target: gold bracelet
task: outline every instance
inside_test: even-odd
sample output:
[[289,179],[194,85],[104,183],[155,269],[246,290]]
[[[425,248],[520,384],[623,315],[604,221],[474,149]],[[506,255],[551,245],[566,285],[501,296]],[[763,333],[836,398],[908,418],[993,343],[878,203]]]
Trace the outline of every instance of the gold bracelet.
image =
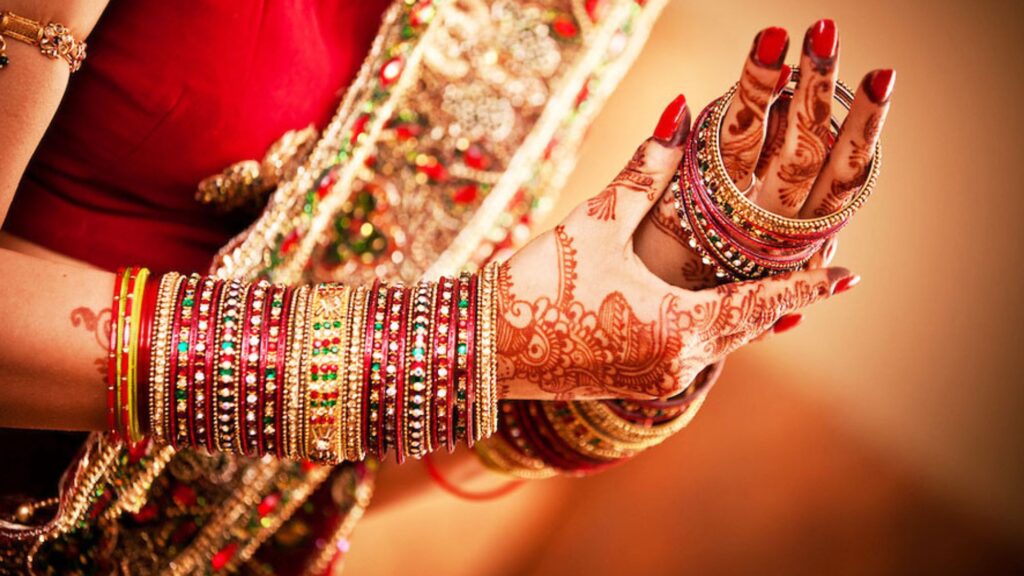
[[39,48],[41,54],[51,59],[62,58],[68,62],[71,73],[76,72],[80,67],[86,56],[86,43],[77,41],[72,35],[70,30],[61,24],[53,22],[43,25],[39,22],[8,12],[1,12],[0,17],[0,69],[5,68],[9,63],[9,59],[6,54],[6,44],[3,38],[4,36]]
[[493,262],[483,269],[480,275],[480,289],[478,318],[479,326],[478,357],[480,362],[478,376],[482,393],[480,425],[477,429],[478,434],[477,441],[489,437],[497,430],[497,348],[496,328],[497,324],[497,309],[496,300],[499,263]]
[[351,289],[340,285],[320,284],[313,289],[311,317],[312,328],[306,349],[311,356],[307,371],[302,374],[307,380],[305,399],[307,414],[304,424],[307,428],[305,455],[313,461],[334,463],[339,461],[341,452],[338,442],[340,420],[339,389],[339,374],[344,363],[344,351],[347,347],[347,320],[345,312],[348,308]]
[[157,308],[154,318],[155,333],[152,344],[152,356],[150,378],[149,411],[150,424],[149,429],[153,437],[160,442],[165,442],[166,438],[163,424],[164,402],[167,386],[166,380],[167,374],[167,362],[171,323],[170,318],[173,312],[174,300],[183,281],[183,277],[176,273],[169,273],[161,279],[157,300]]

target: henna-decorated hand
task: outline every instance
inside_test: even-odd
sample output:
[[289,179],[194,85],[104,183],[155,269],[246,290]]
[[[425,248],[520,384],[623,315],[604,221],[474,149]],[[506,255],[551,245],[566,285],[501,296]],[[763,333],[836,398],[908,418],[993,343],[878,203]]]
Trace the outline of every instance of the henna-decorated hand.
[[602,192],[576,208],[561,224],[532,241],[502,266],[499,277],[498,374],[502,397],[520,399],[650,398],[671,396],[683,390],[701,369],[762,333],[785,314],[826,297],[852,275],[842,268],[808,270],[764,280],[693,291],[670,286],[650,271],[635,253],[632,240],[636,229],[665,190],[682,156],[681,145],[689,129],[690,115],[682,95],[666,109],[652,139],[641,145],[625,168]]
[[[832,20],[821,20],[806,30],[801,55],[801,77],[792,98],[778,96],[790,77],[790,67],[784,64],[789,40],[784,28],[767,28],[758,33],[742,70],[739,90],[729,106],[721,135],[721,153],[728,172],[741,190],[750,190],[749,196],[762,207],[788,217],[817,217],[839,210],[864,181],[871,156],[888,111],[895,75],[892,70],[874,70],[864,77],[836,143],[830,148],[829,124],[838,69],[838,36]],[[653,272],[669,284],[694,289],[715,285],[715,275],[685,243],[671,193],[667,191],[639,228],[635,240],[637,253]],[[835,251],[834,239],[808,266],[827,265]],[[793,326],[792,319],[780,324],[780,328]],[[676,250],[664,249],[673,244]]]

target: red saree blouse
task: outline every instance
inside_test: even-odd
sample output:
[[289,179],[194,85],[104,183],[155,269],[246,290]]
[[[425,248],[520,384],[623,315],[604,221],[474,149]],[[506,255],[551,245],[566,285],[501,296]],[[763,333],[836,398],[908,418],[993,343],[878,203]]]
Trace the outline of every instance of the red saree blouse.
[[240,160],[261,158],[269,146],[286,131],[314,124],[321,128],[329,119],[344,88],[355,75],[376,34],[387,0],[332,0],[242,2],[137,0],[111,3],[88,40],[88,57],[80,71],[72,76],[65,99],[21,180],[4,230],[55,251],[107,269],[136,263],[158,270],[206,270],[214,253],[247,224],[247,217],[221,215],[193,200],[198,181]]

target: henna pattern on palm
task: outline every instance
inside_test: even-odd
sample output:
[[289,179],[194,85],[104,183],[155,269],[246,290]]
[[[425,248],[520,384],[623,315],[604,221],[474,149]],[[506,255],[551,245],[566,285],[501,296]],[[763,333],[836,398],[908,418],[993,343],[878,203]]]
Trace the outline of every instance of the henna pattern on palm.
[[578,261],[574,241],[562,224],[554,230],[557,258],[558,287],[554,298],[544,295],[531,301],[515,296],[509,263],[500,268],[498,284],[498,370],[500,379],[526,381],[559,400],[610,397],[645,399],[670,396],[683,390],[702,369],[770,327],[780,315],[796,306],[803,306],[828,294],[829,283],[796,283],[780,293],[769,294],[764,283],[724,285],[716,289],[721,298],[688,306],[682,297],[667,292],[661,299],[655,321],[642,322],[623,293],[615,290],[607,294],[595,311],[576,299]]
[[653,188],[654,179],[642,170],[645,163],[645,147],[641,146],[626,166],[601,193],[587,201],[587,215],[602,221],[615,220],[616,199],[618,190],[629,190],[647,195],[649,200],[653,200],[655,192]]
[[[112,308],[103,308],[97,312],[88,307],[82,306],[71,310],[70,319],[72,326],[77,327],[81,326],[93,334],[98,345],[106,353],[110,336],[112,316]],[[100,374],[106,377],[107,367],[107,360],[105,356],[94,360],[94,364]]]

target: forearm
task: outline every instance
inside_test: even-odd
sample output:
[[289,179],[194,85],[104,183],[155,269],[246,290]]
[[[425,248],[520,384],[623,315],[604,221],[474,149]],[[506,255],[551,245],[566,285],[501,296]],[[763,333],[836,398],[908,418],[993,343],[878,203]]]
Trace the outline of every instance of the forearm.
[[102,430],[105,425],[105,376],[113,274],[88,268],[50,262],[0,248],[0,311],[4,319],[0,326],[0,403],[0,426],[7,427],[73,430]]

